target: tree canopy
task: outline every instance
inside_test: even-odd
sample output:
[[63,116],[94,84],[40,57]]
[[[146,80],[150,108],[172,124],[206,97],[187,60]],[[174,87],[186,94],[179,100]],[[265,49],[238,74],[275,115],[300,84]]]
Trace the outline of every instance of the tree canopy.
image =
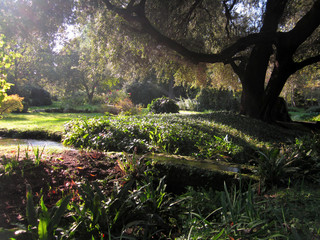
[[[84,55],[80,57],[78,69],[92,77],[93,68],[98,75],[104,71],[103,66],[112,63],[113,71],[124,77],[134,79],[142,75],[147,75],[154,71],[159,76],[170,79],[174,76],[176,82],[200,83],[205,86],[213,78],[212,84],[228,87],[232,85],[235,90],[239,81],[242,87],[241,112],[252,117],[273,121],[278,120],[273,113],[277,111],[278,97],[290,77],[308,65],[319,64],[320,58],[320,0],[185,0],[70,0],[66,1],[58,0],[26,0],[16,1],[2,0],[1,8],[9,11],[1,11],[0,16],[3,20],[1,30],[12,36],[18,33],[27,32],[24,36],[32,35],[33,39],[42,39],[52,47],[57,33],[68,23],[75,23],[81,32],[85,32],[89,22],[93,30],[90,38],[94,43],[93,47],[82,48]],[[318,71],[319,67],[315,65],[313,71]],[[12,29],[13,24],[20,26]],[[229,80],[221,83],[225,77]],[[99,63],[97,68],[93,63]],[[107,57],[108,63],[103,58]]]
[[[289,77],[299,70],[320,60],[319,48],[320,0],[303,1],[299,0],[269,0],[265,1],[251,0],[244,1],[232,0],[208,1],[204,0],[174,1],[156,1],[140,0],[122,1],[100,0],[100,4],[105,6],[113,15],[107,12],[103,13],[109,24],[112,18],[112,26],[117,23],[116,32],[127,37],[123,40],[118,42],[127,46],[126,40],[132,44],[138,41],[143,52],[140,56],[154,55],[158,57],[164,55],[169,56],[177,63],[187,62],[184,66],[191,64],[195,65],[196,72],[206,72],[209,63],[222,63],[230,65],[238,76],[242,85],[242,113],[255,117],[270,120],[270,115],[280,93]],[[272,66],[271,73],[267,79],[268,66]],[[201,80],[200,74],[196,79]]]

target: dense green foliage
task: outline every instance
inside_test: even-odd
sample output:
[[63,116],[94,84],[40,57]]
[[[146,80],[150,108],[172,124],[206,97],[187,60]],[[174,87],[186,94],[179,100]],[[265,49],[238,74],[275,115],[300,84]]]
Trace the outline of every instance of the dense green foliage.
[[235,94],[231,91],[220,89],[204,88],[199,92],[196,98],[196,99],[199,103],[198,109],[201,111],[206,110],[215,110],[213,111],[222,110],[233,111],[237,112],[239,109],[239,102],[234,95]]
[[14,53],[10,52],[9,51],[10,47],[7,43],[4,35],[0,33],[0,105],[7,95],[6,93],[9,88],[10,90],[10,88],[12,84],[7,83],[6,78],[8,69],[10,68],[16,55]]
[[171,99],[166,97],[161,97],[163,98],[157,98],[153,100],[152,101],[148,106],[148,108],[149,112],[154,113],[158,113],[156,114],[163,113],[178,113],[179,111],[179,107],[175,102],[175,101]]
[[199,155],[209,158],[219,154],[235,154],[241,149],[233,144],[228,136],[219,134],[219,130],[211,127],[206,117],[196,116],[162,115],[148,115],[139,117],[122,117],[112,118],[108,117],[100,118],[75,120],[67,124],[64,136],[64,144],[71,145],[82,148],[89,148],[112,151],[127,151],[131,152],[135,149],[140,152],[144,152],[153,150],[184,155]]
[[7,114],[13,111],[19,111],[23,110],[23,107],[22,102],[23,98],[22,98],[17,95],[10,95],[5,97],[0,106],[0,116],[1,118],[3,114]]
[[[244,155],[251,154],[257,147],[270,144],[275,145],[281,142],[294,142],[298,132],[288,130],[274,126],[269,125],[260,121],[247,118],[224,112],[215,112],[208,114],[182,115],[177,114],[171,115],[153,115],[126,117],[106,117],[100,118],[75,120],[67,124],[64,137],[65,137],[64,143],[75,147],[96,149],[112,151],[127,151],[132,152],[136,147],[139,152],[151,151],[153,150],[163,152],[174,153],[184,155],[191,155],[211,158],[220,155],[227,155],[238,156],[234,161],[242,162],[241,151]],[[305,134],[305,132],[300,132],[300,134]]]
[[162,97],[164,95],[160,85],[148,81],[144,81],[140,82],[141,81],[136,81],[134,82],[125,84],[124,87],[125,92],[130,93],[130,98],[134,104],[140,104],[146,107],[147,105],[151,103],[153,99]]
[[[167,190],[181,187],[173,185],[166,189],[166,184],[170,183],[168,178],[162,178],[157,169],[143,158],[124,154],[113,160],[124,177],[114,184],[114,190],[107,195],[104,191],[104,186],[112,181],[106,179],[92,183],[80,181],[76,192],[81,201],[72,203],[67,193],[52,209],[45,205],[39,196],[39,204],[34,204],[30,191],[27,196],[27,219],[30,226],[22,229],[17,239],[24,236],[35,239],[49,235],[63,239],[98,239],[103,236],[112,239],[130,237],[134,239],[168,238],[187,239],[236,239],[291,238],[311,239],[319,236],[320,229],[318,212],[320,195],[317,189],[310,190],[309,184],[319,184],[319,136],[308,136],[297,138],[299,132],[291,131],[227,112],[215,112],[207,114],[184,115],[174,114],[152,115],[129,117],[106,117],[75,120],[67,125],[65,142],[80,147],[106,150],[125,151],[156,151],[194,155],[198,157],[213,158],[220,156],[245,157],[238,152],[247,151],[246,159],[226,158],[233,162],[249,159],[261,180],[259,184],[240,187],[226,185],[223,190],[217,190],[190,188],[182,195],[174,195]],[[34,150],[35,159],[33,164],[30,159],[23,164],[13,158],[2,157],[0,177],[8,177],[17,173],[19,165],[32,170],[33,165],[41,164],[47,162],[41,160],[41,152]],[[270,187],[283,186],[289,189],[270,192]],[[257,154],[253,153],[260,148]]]

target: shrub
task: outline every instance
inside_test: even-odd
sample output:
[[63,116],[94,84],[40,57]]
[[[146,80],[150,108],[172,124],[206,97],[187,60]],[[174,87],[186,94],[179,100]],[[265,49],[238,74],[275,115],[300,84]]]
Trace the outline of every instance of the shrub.
[[313,107],[309,107],[306,111],[306,112],[311,113],[320,113],[320,106],[311,106]]
[[199,93],[196,98],[196,99],[199,103],[199,110],[203,111],[204,110],[221,110],[234,111],[238,111],[239,107],[239,104],[232,91],[222,89],[204,88]]
[[9,113],[16,110],[23,110],[23,106],[22,102],[23,98],[15,94],[16,95],[12,95],[6,96],[1,104],[0,109],[0,116],[4,114]]
[[82,92],[76,92],[74,93],[69,95],[62,98],[62,106],[64,109],[68,109],[73,108],[76,106],[81,106],[85,104],[86,94]]
[[115,105],[103,104],[101,107],[101,111],[99,111],[108,115],[110,114],[112,115],[116,115],[120,114],[125,115],[133,115],[140,114],[141,112],[141,107],[137,106],[135,106],[129,98],[124,98],[126,99],[120,99]]
[[47,106],[52,104],[51,96],[50,93],[45,90],[41,88],[34,87],[31,89],[30,98],[32,107],[33,106]]
[[119,112],[125,115],[135,115],[140,113],[141,112],[141,108],[140,107],[136,107],[129,98],[124,98],[126,99],[122,99],[117,103],[116,103],[115,107],[117,108]]
[[103,104],[105,102],[105,98],[104,94],[102,95],[94,95],[92,100],[92,104]]
[[135,105],[140,104],[144,106],[146,106],[151,103],[153,99],[162,97],[164,95],[159,85],[146,81],[141,82],[135,81],[135,82],[127,84],[124,87],[124,91],[128,93],[130,93],[130,98]]
[[148,106],[148,108],[149,112],[158,113],[178,113],[179,111],[179,106],[173,100],[166,97],[161,97],[163,98],[158,98],[153,100]]
[[173,153],[183,155],[191,155],[199,157],[210,158],[214,157],[218,154],[232,155],[237,153],[241,149],[233,144],[231,140],[224,136],[220,137],[216,136],[217,132],[206,120],[202,119],[188,117],[187,120],[183,116],[161,115],[149,116],[121,117],[110,117],[74,120],[66,125],[65,136],[64,143],[76,147],[97,149],[105,151],[123,151],[132,152],[136,147],[139,152],[153,151]]
[[118,115],[119,113],[119,109],[112,105],[104,104],[102,105],[101,106],[100,112],[104,113],[108,115]]
[[128,94],[121,90],[115,90],[111,91],[106,94],[106,98],[105,100],[106,104],[114,105],[115,104],[119,102],[119,101],[124,99],[128,97]]

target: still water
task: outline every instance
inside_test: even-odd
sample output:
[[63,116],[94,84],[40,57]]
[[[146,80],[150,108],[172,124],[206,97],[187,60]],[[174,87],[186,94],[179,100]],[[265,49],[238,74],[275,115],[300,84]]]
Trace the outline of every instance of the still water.
[[0,136],[0,146],[16,146],[20,145],[20,147],[29,147],[27,146],[34,147],[42,147],[57,148],[66,149],[66,148],[62,143],[48,140],[44,140],[26,139],[21,139],[5,138],[1,138]]

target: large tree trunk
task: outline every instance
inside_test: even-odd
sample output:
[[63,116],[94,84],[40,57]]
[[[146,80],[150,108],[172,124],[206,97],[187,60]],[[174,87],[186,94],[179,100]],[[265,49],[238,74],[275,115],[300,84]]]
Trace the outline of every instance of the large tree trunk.
[[287,80],[294,70],[289,58],[288,60],[282,61],[280,67],[278,62],[273,70],[271,77],[266,88],[264,85],[264,76],[267,70],[262,67],[261,57],[261,53],[255,57],[251,59],[253,67],[247,68],[248,73],[242,81],[243,90],[241,102],[241,113],[248,116],[269,122],[280,121],[291,121],[288,111],[286,103],[283,98],[280,98],[279,96]]
[[[273,53],[272,43],[268,44],[258,44],[254,46],[252,50],[246,66],[244,72],[243,78],[241,79],[242,85],[241,112],[242,114],[247,115],[254,118],[258,118],[263,120],[266,115],[264,112],[261,112],[263,106],[267,105],[273,108],[274,104],[273,99],[266,98],[265,85],[265,79],[267,70],[269,63],[270,57]],[[265,17],[264,19],[263,26],[261,29],[261,33],[266,33],[275,34],[277,30],[278,24],[283,12],[285,6],[288,0],[269,0],[267,4]]]
[[247,115],[254,118],[259,118],[261,106],[262,106],[264,97],[264,90],[265,74],[268,66],[269,58],[272,52],[272,46],[258,45],[253,49],[246,68],[245,73],[242,80],[242,86],[241,111],[242,114]]

